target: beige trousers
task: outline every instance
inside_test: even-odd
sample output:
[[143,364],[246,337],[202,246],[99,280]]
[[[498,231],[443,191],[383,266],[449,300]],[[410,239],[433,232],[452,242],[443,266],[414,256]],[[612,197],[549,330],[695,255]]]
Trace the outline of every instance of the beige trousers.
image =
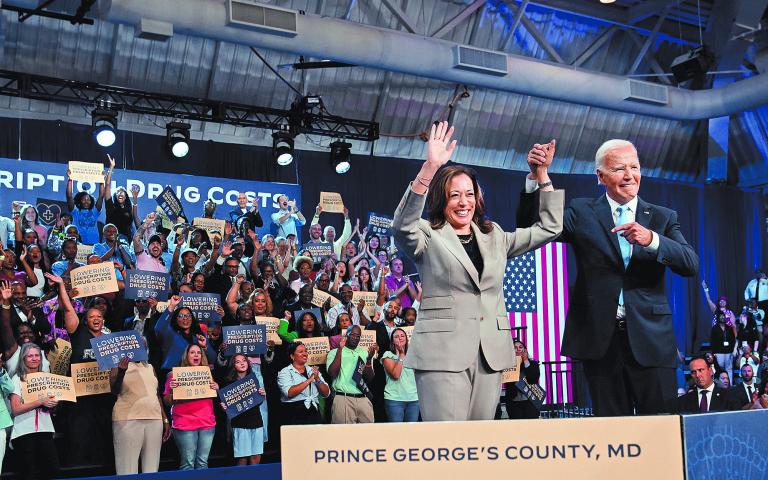
[[116,474],[121,475],[139,473],[139,460],[141,460],[141,473],[157,472],[159,468],[160,452],[162,446],[163,426],[162,420],[130,420],[126,421],[113,421],[113,440],[115,455]]
[[495,414],[496,408],[500,398],[501,380],[501,372],[492,371],[485,361],[480,349],[475,362],[466,370],[459,372],[415,370],[415,375],[422,421],[447,421],[492,420]]
[[332,424],[339,424],[366,423],[374,423],[374,418],[372,403],[365,397],[359,398],[337,395],[333,398],[332,413]]

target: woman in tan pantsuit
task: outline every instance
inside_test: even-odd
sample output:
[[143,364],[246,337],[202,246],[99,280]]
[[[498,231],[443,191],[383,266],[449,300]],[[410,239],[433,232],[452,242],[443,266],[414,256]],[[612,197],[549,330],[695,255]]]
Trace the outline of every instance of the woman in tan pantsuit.
[[[416,262],[423,283],[423,297],[415,330],[404,366],[414,369],[422,417],[426,421],[492,419],[499,396],[502,369],[514,367],[515,357],[508,316],[505,310],[502,285],[507,259],[534,249],[558,236],[562,229],[564,191],[554,191],[544,166],[537,168],[538,182],[542,191],[539,212],[541,220],[532,227],[506,232],[485,217],[482,192],[471,169],[457,165],[441,168],[449,159],[457,143],[451,139],[454,129],[443,122],[432,127],[428,143],[427,159],[416,178],[409,186],[394,215],[393,232],[398,247]],[[429,220],[420,219],[426,203]]]

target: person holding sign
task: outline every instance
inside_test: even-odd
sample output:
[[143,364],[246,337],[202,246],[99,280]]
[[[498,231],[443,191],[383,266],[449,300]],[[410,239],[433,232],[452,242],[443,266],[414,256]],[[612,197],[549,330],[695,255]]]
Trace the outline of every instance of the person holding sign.
[[113,437],[116,473],[120,475],[138,474],[138,466],[140,460],[142,473],[158,472],[161,446],[171,437],[171,429],[162,404],[162,400],[158,395],[158,381],[152,366],[145,362],[130,362],[128,357],[123,357],[117,367],[110,369],[110,383],[112,391],[117,397],[112,414]]
[[[533,403],[521,392],[515,387],[514,383],[508,383],[504,385],[505,391],[505,406],[509,419],[532,419],[539,418],[539,411]],[[517,367],[522,371],[521,377],[530,385],[538,384],[540,376],[539,362],[530,358],[525,344],[519,340],[514,340],[515,356],[521,357],[523,364]]]
[[364,363],[363,379],[368,383],[375,377],[372,363],[374,355],[379,351],[376,344],[371,345],[368,350],[358,347],[361,336],[360,326],[354,325],[349,327],[339,347],[329,352],[326,361],[327,372],[332,381],[332,385],[336,396],[333,402],[332,411],[332,424],[370,423],[374,421],[373,405],[353,379],[353,375],[360,361]]
[[306,365],[308,358],[306,346],[300,342],[288,343],[287,351],[292,363],[281,370],[278,375],[278,384],[285,413],[285,424],[292,425],[323,424],[319,409],[319,396],[321,395],[326,398],[330,395],[330,388],[323,378],[317,366],[310,367]]
[[[74,404],[68,406],[66,418],[67,428],[67,447],[66,458],[72,465],[99,464],[105,456],[113,456],[110,448],[112,426],[111,425],[111,416],[114,400],[110,394],[106,393],[84,397]],[[72,350],[70,364],[76,364],[90,362],[96,359],[90,340],[104,334],[103,330],[105,321],[104,310],[95,306],[86,309],[82,323],[71,301],[63,280],[59,277],[51,274],[46,274],[46,278],[58,287],[59,303],[64,313],[64,324],[70,339]]]
[[[505,310],[502,286],[507,259],[534,249],[558,236],[562,232],[564,192],[553,190],[545,169],[538,170],[541,187],[540,219],[533,227],[507,232],[486,218],[483,196],[474,171],[459,165],[445,166],[455,149],[457,140],[451,141],[454,130],[446,121],[432,126],[428,141],[427,158],[419,173],[407,189],[394,215],[392,230],[398,248],[415,261],[424,286],[419,318],[405,366],[414,369],[422,416],[425,421],[493,419],[501,385],[501,371],[514,365],[515,360],[508,316]],[[429,220],[420,219],[426,203]]]
[[[322,230],[324,239],[323,242],[333,244],[333,249],[337,259],[341,259],[342,248],[349,240],[352,236],[353,231],[349,217],[349,211],[345,206],[343,210],[344,218],[344,224],[342,233],[340,237],[336,240],[336,229],[332,226],[327,226]],[[316,225],[320,227],[319,222],[320,214],[322,213],[323,209],[322,205],[318,203],[315,214],[310,225],[310,229]]]
[[207,339],[198,321],[191,310],[186,307],[177,308],[181,300],[177,294],[169,298],[167,309],[158,319],[155,325],[155,332],[161,344],[164,359],[162,370],[169,370],[180,363],[184,351],[189,344],[198,344],[206,354],[209,363],[213,363],[217,355],[207,343]]
[[13,390],[9,397],[11,408],[14,418],[11,439],[14,450],[19,458],[18,464],[21,469],[21,477],[25,479],[51,479],[58,476],[59,468],[58,453],[53,438],[55,430],[51,417],[51,411],[57,406],[58,402],[53,396],[44,397],[27,403],[23,400],[25,384],[28,374],[41,371],[42,353],[39,346],[31,343],[22,345],[17,373],[13,378]]
[[[237,465],[252,465],[259,464],[263,451],[264,437],[262,416],[259,408],[251,408],[231,419],[233,446],[233,455],[237,461]],[[225,384],[228,385],[242,379],[253,372],[248,357],[243,354],[235,354],[230,360],[228,371]],[[260,395],[266,397],[266,392],[262,386],[258,391]],[[222,409],[227,410],[223,404]]]
[[[178,382],[174,379],[173,374],[169,374],[165,386],[163,399],[166,406],[170,407],[173,433],[173,437],[180,455],[180,463],[179,470],[208,469],[208,458],[215,432],[216,422],[213,407],[213,398],[200,398],[192,400],[174,400],[173,389],[178,388]],[[189,367],[208,366],[207,358],[199,345],[191,344],[185,349],[180,366]],[[212,378],[209,383],[210,389],[216,391],[220,388]]]
[[107,157],[110,165],[106,175],[104,186],[105,207],[106,215],[106,223],[110,223],[116,225],[120,235],[127,240],[131,238],[131,234],[134,228],[139,228],[139,219],[137,209],[139,187],[135,184],[132,189],[133,202],[129,199],[127,190],[119,186],[113,196],[111,192],[111,185],[112,173],[115,166],[115,159],[107,153]]
[[82,243],[89,245],[93,245],[97,243],[99,239],[98,225],[97,224],[101,209],[104,196],[104,184],[99,184],[99,190],[98,199],[95,200],[88,192],[82,191],[73,197],[73,180],[69,169],[67,172],[68,179],[66,187],[66,196],[68,207],[72,215],[73,224],[76,226],[81,237]]
[[396,327],[392,332],[390,338],[390,350],[385,351],[381,359],[381,363],[386,373],[386,385],[384,391],[384,402],[389,422],[417,422],[419,415],[419,405],[415,379],[413,370],[404,366],[404,362],[408,351],[408,338],[404,330]]

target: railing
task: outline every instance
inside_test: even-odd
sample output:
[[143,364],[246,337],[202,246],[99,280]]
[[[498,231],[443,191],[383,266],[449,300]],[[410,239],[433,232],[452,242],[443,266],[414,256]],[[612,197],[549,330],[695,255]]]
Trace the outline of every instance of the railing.
[[[588,416],[592,415],[591,399],[589,394],[581,363],[572,360],[564,361],[547,361],[541,362],[541,378],[540,383],[546,390],[546,400],[541,410],[541,418],[567,418]],[[526,326],[512,327],[512,335],[517,340],[525,337]]]

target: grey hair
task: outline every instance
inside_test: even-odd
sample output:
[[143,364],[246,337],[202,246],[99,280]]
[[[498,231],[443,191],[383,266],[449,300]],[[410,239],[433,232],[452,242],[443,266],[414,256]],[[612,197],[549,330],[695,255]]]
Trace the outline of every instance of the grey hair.
[[607,156],[610,151],[619,148],[623,148],[629,146],[636,150],[636,149],[632,143],[626,140],[620,139],[612,139],[603,143],[598,149],[595,155],[595,169],[598,170],[604,166],[606,156]]
[[[274,241],[275,237],[271,234],[264,234],[261,240],[262,245],[263,244],[265,244],[271,237]],[[276,241],[275,243],[277,243]]]
[[336,231],[336,229],[332,226],[328,225],[330,226],[326,226],[323,231],[323,236],[326,237],[328,232],[328,231],[333,230],[335,235]]
[[17,374],[22,381],[26,381],[26,376],[29,372],[27,365],[26,367],[25,358],[28,352],[33,349],[37,350],[41,356],[41,363],[38,371],[42,371],[42,349],[36,344],[31,342],[29,343],[23,344],[20,348],[19,360],[17,368]]

